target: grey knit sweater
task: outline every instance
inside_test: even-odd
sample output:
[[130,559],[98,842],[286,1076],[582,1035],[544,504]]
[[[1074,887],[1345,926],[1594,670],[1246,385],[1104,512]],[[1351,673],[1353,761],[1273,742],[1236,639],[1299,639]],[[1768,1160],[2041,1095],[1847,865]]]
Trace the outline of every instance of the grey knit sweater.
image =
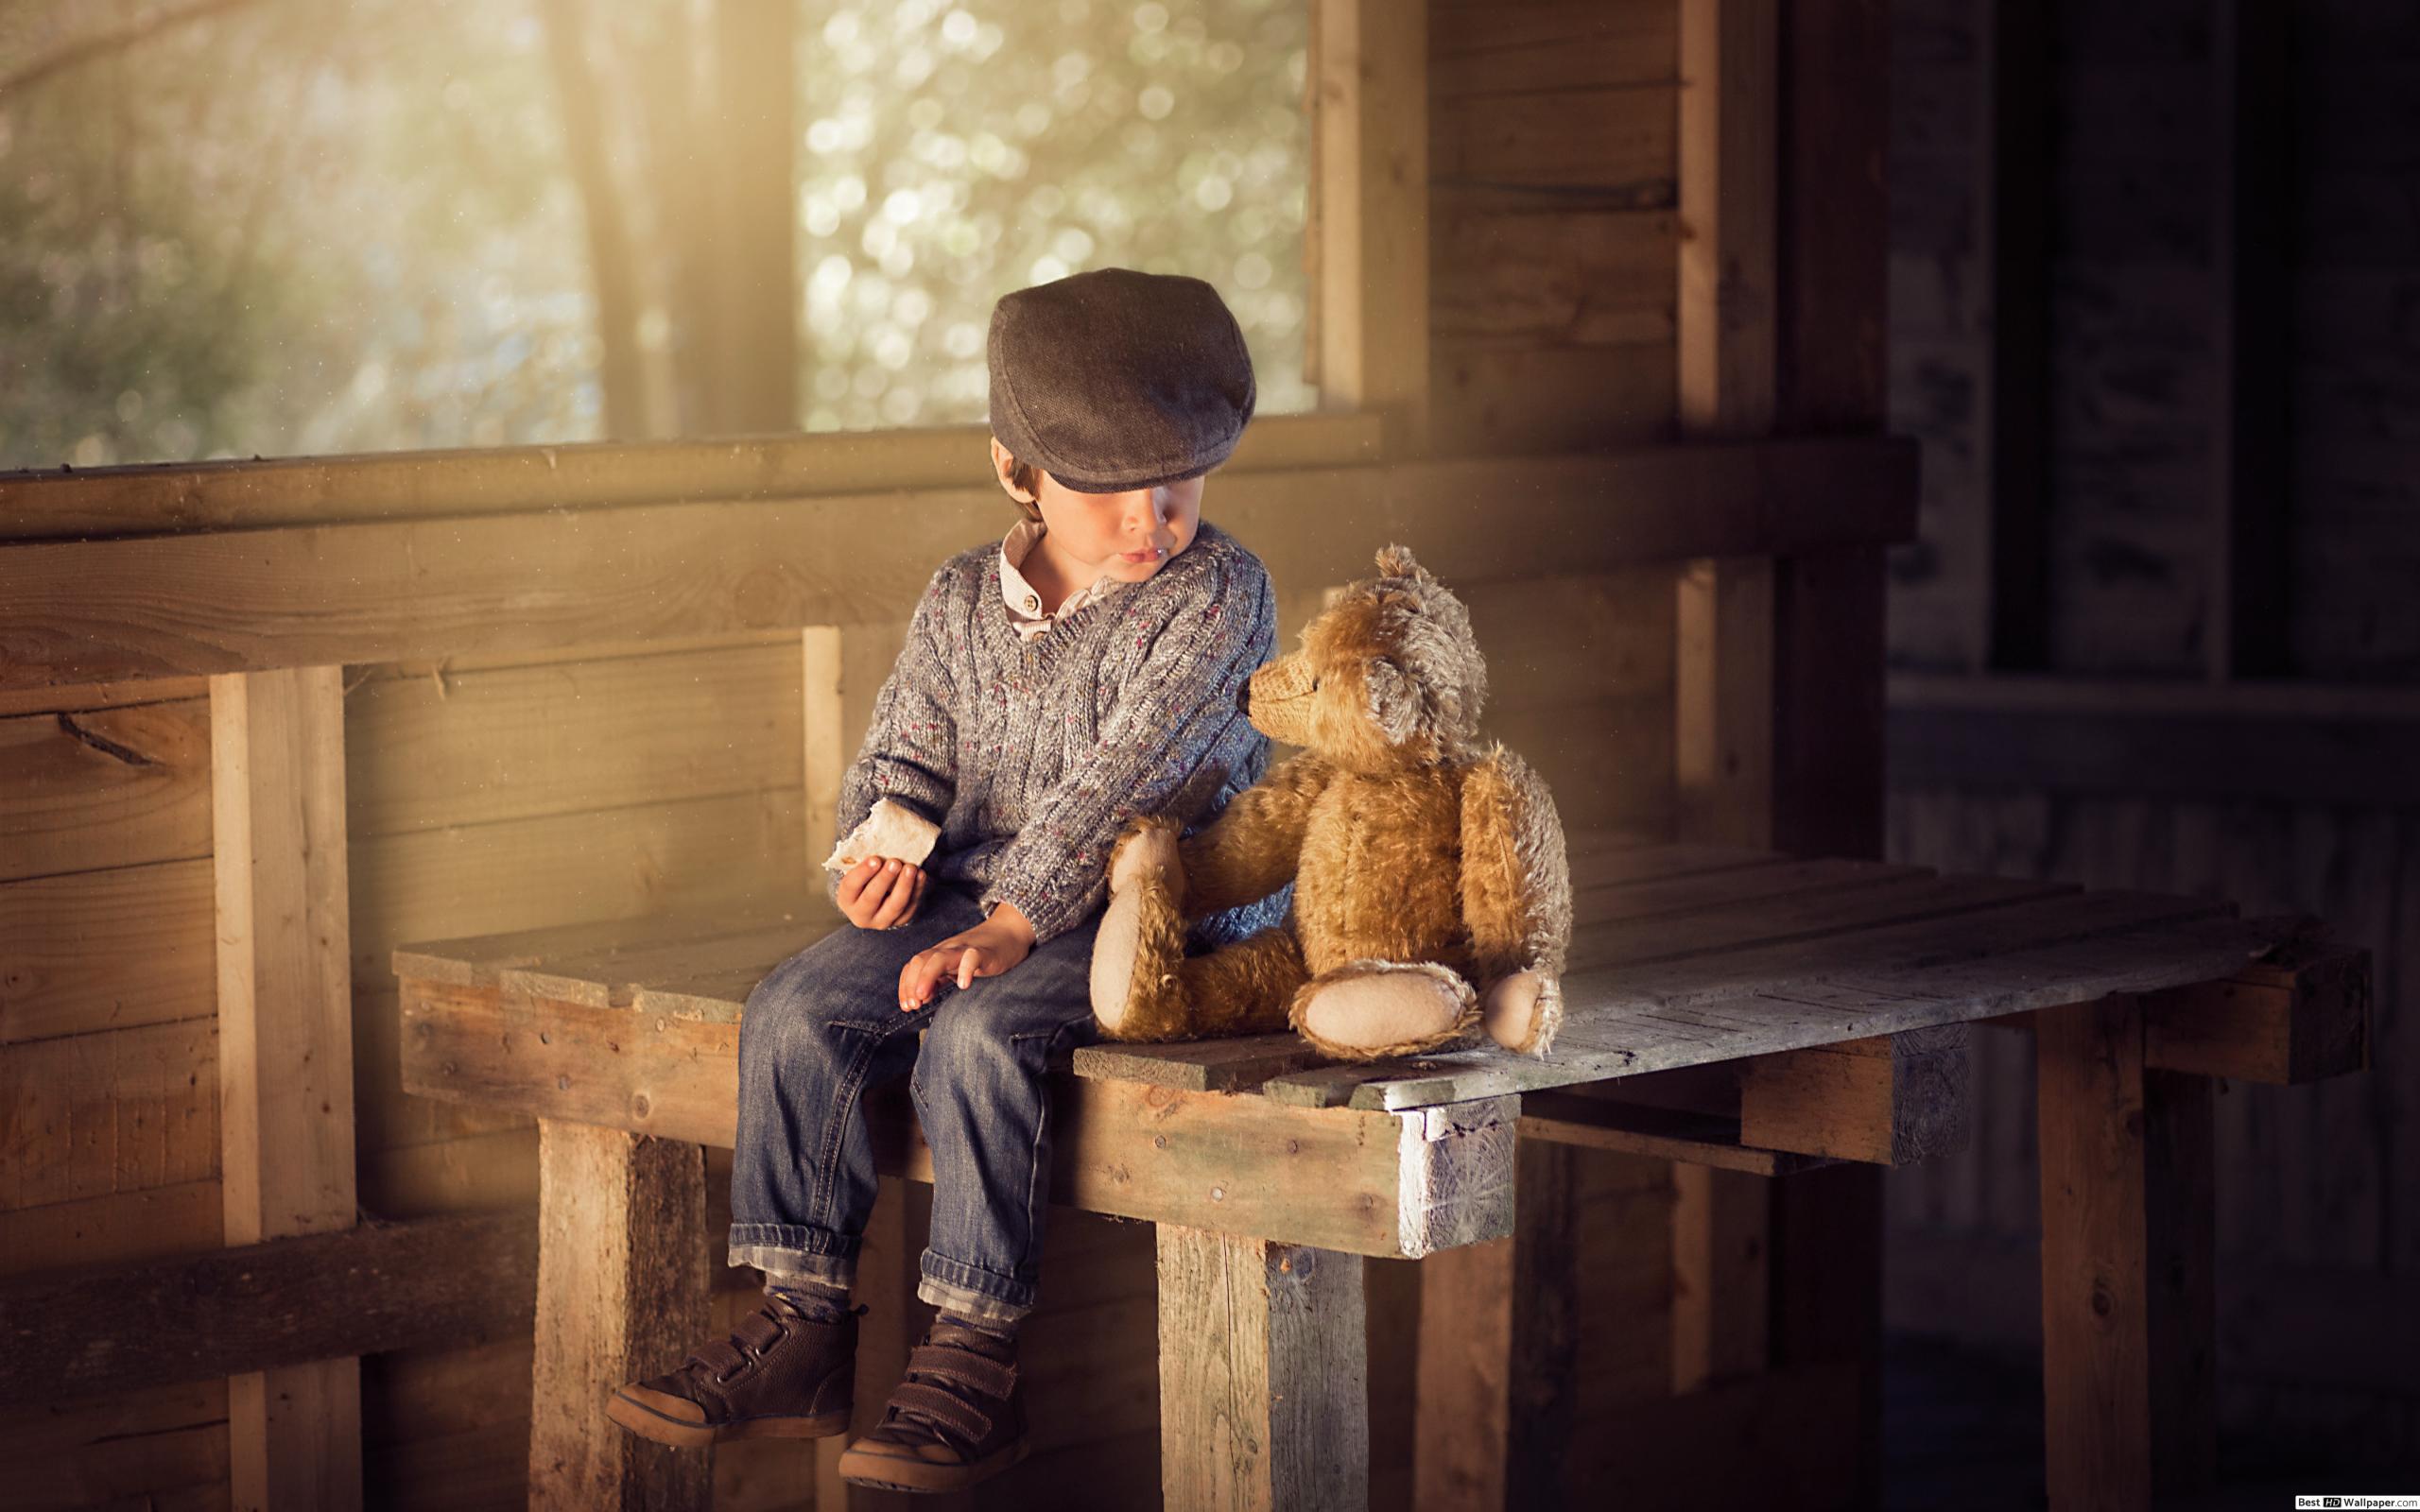
[[[1016,636],[1001,595],[997,541],[955,555],[935,573],[914,611],[905,645],[875,701],[865,739],[840,787],[837,833],[849,833],[885,795],[942,825],[927,872],[978,888],[981,907],[1013,902],[1044,942],[1084,921],[1106,899],[1106,859],[1122,823],[1137,814],[1170,814],[1196,829],[1265,772],[1270,743],[1240,713],[1239,689],[1274,650],[1274,598],[1264,565],[1241,543],[1205,521],[1189,547],[1143,582],[1120,585],[1029,643]],[[1223,943],[1280,921],[1291,889],[1199,922],[1192,934],[1197,946]]]

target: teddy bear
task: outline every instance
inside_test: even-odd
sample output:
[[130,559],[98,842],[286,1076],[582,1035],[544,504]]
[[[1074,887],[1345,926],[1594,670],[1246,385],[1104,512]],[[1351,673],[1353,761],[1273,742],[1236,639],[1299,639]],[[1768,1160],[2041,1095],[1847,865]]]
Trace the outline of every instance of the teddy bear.
[[[1246,717],[1271,739],[1302,747],[1189,837],[1163,816],[1125,824],[1109,859],[1110,902],[1095,937],[1090,993],[1100,1031],[1113,1040],[1151,1041],[1292,1030],[1325,1056],[1364,1060],[1478,1042],[1481,1033],[1518,1054],[1546,1055],[1558,1026],[1573,903],[1563,830],[1546,783],[1512,750],[1478,738],[1486,675],[1464,604],[1398,544],[1377,552],[1378,577],[1349,585],[1304,629],[1300,650],[1259,668],[1245,690]],[[1292,906],[1282,924],[1200,954],[1185,954],[1186,920],[1266,898],[1293,881]]]

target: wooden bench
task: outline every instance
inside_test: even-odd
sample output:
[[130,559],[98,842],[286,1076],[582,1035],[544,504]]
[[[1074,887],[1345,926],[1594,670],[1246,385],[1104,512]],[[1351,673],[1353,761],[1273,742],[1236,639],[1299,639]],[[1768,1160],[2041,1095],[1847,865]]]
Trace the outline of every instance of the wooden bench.
[[[2032,1029],[2039,1046],[2047,1435],[2052,1505],[2135,1504],[2209,1477],[2213,1453],[2211,1076],[2298,1082],[2366,1067],[2368,961],[2293,920],[2245,921],[2223,901],[2115,892],[1608,834],[1572,837],[1577,919],[1565,1026],[1549,1059],[1521,1059],[1489,1049],[1366,1065],[1323,1064],[1289,1038],[1078,1050],[1057,1088],[1056,1201],[1158,1225],[1162,1472],[1167,1506],[1358,1507],[1367,1502],[1362,1256],[1417,1258],[1512,1233],[1519,1143],[1574,1143],[1780,1177],[1833,1161],[1905,1164],[1963,1144],[1969,1024]],[[531,1491],[534,1505],[706,1504],[706,1456],[674,1454],[625,1436],[597,1409],[613,1383],[666,1366],[707,1330],[702,1146],[733,1143],[738,1015],[754,981],[837,919],[820,909],[753,922],[661,918],[401,948],[403,1083],[411,1092],[534,1114],[542,1125],[541,1245]],[[928,1181],[931,1168],[902,1095],[870,1105],[886,1173]],[[1461,1414],[1504,1378],[1422,1383],[1422,1414]]]

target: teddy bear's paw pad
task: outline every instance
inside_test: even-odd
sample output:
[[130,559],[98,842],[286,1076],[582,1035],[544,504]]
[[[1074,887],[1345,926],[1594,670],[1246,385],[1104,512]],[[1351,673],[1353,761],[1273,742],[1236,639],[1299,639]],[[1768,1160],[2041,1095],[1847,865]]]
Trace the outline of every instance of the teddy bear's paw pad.
[[1525,971],[1513,974],[1491,986],[1479,1001],[1484,1030],[1495,1043],[1517,1054],[1544,1055],[1559,1020],[1559,996],[1550,981],[1538,971]]
[[1119,843],[1112,861],[1108,885],[1113,896],[1127,894],[1143,875],[1154,869],[1169,878],[1172,892],[1180,890],[1182,874],[1177,833],[1173,827],[1153,826],[1140,829]]
[[1114,1037],[1126,1027],[1132,1005],[1130,990],[1139,952],[1144,899],[1139,892],[1131,890],[1113,897],[1097,930],[1090,967],[1090,994],[1096,1020],[1106,1034]]
[[1313,1043],[1337,1055],[1407,1054],[1457,1036],[1474,1008],[1469,987],[1447,971],[1409,965],[1394,969],[1361,970],[1305,987],[1294,1017],[1295,1026]]

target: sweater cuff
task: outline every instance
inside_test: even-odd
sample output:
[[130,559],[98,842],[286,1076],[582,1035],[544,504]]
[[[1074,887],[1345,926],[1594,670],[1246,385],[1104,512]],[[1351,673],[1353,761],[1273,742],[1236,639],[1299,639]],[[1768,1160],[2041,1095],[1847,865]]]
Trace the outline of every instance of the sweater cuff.
[[1083,919],[1090,898],[1089,889],[1070,894],[1060,890],[1039,890],[1021,885],[1015,878],[997,880],[978,898],[978,907],[988,919],[993,907],[1001,902],[1013,902],[1034,929],[1036,949],[1059,936],[1066,933]]

